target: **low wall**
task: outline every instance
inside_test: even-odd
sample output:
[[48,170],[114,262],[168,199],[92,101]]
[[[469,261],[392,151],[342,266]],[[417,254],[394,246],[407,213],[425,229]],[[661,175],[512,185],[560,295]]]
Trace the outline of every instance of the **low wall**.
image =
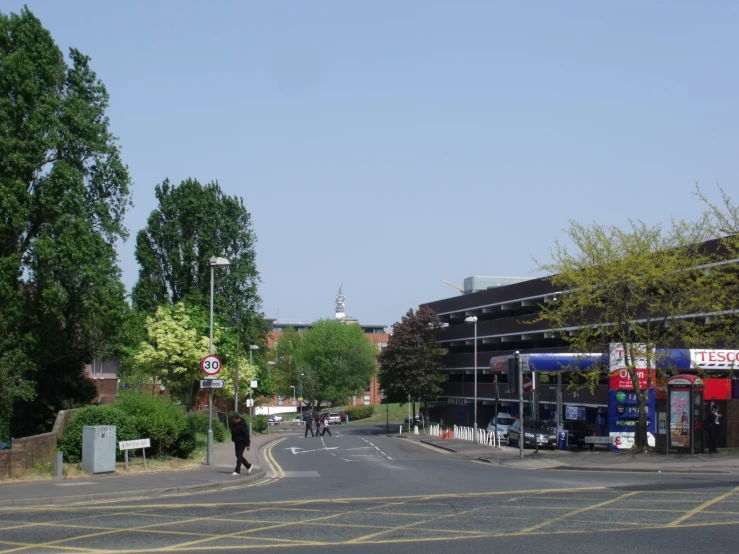
[[39,463],[53,461],[53,454],[57,446],[57,441],[72,414],[78,410],[62,410],[58,414],[51,432],[13,440],[12,449],[0,451],[0,479],[17,478],[21,477],[27,469]]

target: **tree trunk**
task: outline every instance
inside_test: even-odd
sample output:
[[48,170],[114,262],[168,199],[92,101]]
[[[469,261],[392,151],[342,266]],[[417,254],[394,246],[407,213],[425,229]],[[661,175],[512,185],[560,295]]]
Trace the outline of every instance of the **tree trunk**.
[[648,391],[644,391],[644,394],[638,393],[636,394],[638,405],[638,420],[635,432],[635,439],[637,447],[646,450],[648,449],[647,428],[646,400],[648,395]]

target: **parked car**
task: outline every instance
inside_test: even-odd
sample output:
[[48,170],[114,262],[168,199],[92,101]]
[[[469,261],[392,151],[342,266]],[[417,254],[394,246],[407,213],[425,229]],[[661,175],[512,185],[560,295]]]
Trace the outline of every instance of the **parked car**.
[[504,413],[500,412],[496,417],[493,417],[487,427],[487,431],[491,432],[497,429],[497,431],[501,440],[506,440],[508,437],[508,432],[509,428],[516,420],[513,416],[508,413]]
[[339,413],[337,412],[329,412],[328,415],[328,420],[330,424],[341,424],[341,418]]
[[[526,420],[524,430],[524,446],[537,446],[556,448],[557,442],[557,438],[556,429],[548,422],[540,420]],[[509,426],[507,441],[509,446],[518,445],[521,437],[521,423],[520,419],[516,419],[514,423]]]
[[273,424],[275,423],[279,423],[283,422],[283,417],[278,415],[272,415],[270,416],[269,417],[269,423]]
[[424,424],[424,420],[423,415],[419,413],[416,416],[411,418],[407,417],[404,420],[404,424],[408,424],[410,419],[411,424],[414,425],[423,426]]
[[304,419],[300,416],[296,416],[295,418],[291,420],[291,423],[295,425],[303,425],[304,423]]
[[[568,431],[568,446],[577,446],[578,448],[582,448],[587,444],[585,440],[586,437],[594,436],[594,432],[590,429],[586,423],[582,421],[564,421],[563,426],[564,430]],[[595,444],[589,444],[590,449],[593,450]]]

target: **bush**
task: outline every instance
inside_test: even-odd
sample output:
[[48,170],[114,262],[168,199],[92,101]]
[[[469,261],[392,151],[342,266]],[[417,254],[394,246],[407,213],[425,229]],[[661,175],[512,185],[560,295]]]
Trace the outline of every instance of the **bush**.
[[[182,457],[187,457],[194,448],[194,437],[189,437],[192,430],[184,413],[167,398],[136,392],[121,394],[115,406],[135,419],[137,438],[149,438],[151,442],[150,452],[152,457],[165,457],[171,455]],[[178,444],[181,439],[184,444]],[[188,446],[192,442],[192,449]]]
[[[105,405],[97,405],[84,408],[73,414],[66,426],[64,431],[58,440],[58,449],[63,451],[65,461],[72,463],[80,462],[82,457],[82,435],[84,426],[103,425],[111,425],[116,426],[116,441],[135,440],[139,437],[135,419],[115,406]],[[117,459],[123,460],[123,452],[119,451],[116,444]]]
[[[256,432],[262,433],[266,431],[268,425],[268,421],[267,416],[263,415],[257,415],[259,416],[254,416],[253,421],[253,430],[256,434]],[[247,422],[248,425],[248,419]]]
[[350,422],[354,420],[358,420],[371,417],[374,412],[374,405],[363,405],[359,406],[348,407],[344,412],[349,416]]
[[213,422],[213,433],[215,441],[221,443],[225,440],[225,433],[226,429],[224,424],[217,420]]
[[207,433],[209,426],[209,417],[207,413],[201,412],[193,412],[187,415],[188,420],[194,427],[194,431],[197,433]]
[[[209,417],[207,413],[201,412],[193,412],[187,415],[187,421],[195,433],[207,434],[209,427]],[[213,420],[213,428],[214,440],[218,442],[223,442],[225,439],[226,426],[215,418]]]

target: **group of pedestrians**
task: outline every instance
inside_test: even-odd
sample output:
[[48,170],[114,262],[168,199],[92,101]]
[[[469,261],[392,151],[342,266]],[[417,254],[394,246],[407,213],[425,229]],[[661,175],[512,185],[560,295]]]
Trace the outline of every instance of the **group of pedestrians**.
[[[329,417],[323,417],[323,419],[319,416],[315,414],[309,414],[304,417],[305,423],[305,433],[304,437],[307,438],[309,431],[312,437],[322,437],[327,433],[331,436]],[[315,427],[315,435],[314,432],[314,425]]]

